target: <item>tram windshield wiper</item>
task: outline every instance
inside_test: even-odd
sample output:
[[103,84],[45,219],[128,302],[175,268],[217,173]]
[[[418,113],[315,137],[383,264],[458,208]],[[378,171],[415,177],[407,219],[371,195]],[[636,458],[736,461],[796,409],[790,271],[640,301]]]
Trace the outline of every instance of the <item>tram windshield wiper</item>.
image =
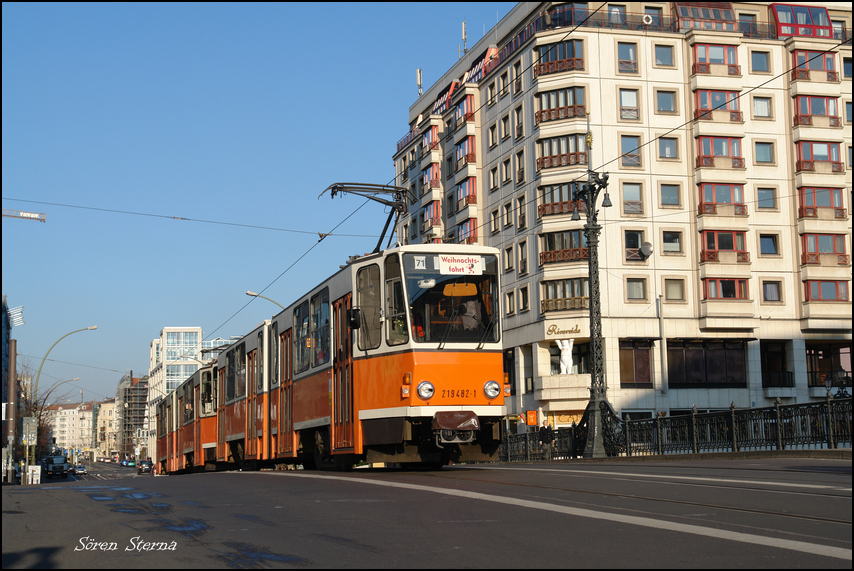
[[456,320],[459,315],[458,307],[454,307],[448,324],[443,334],[437,349],[441,350],[445,348],[444,347],[447,338]]

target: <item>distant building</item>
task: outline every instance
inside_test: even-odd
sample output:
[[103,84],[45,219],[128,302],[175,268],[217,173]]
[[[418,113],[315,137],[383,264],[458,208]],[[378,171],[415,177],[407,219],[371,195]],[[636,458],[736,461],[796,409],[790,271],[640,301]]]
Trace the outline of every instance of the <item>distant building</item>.
[[[522,3],[518,4],[409,108],[407,132],[394,150],[396,184],[410,189],[415,198],[396,229],[401,243],[453,242],[492,245],[501,251],[505,368],[514,384],[508,412],[537,411],[561,427],[578,420],[588,401],[590,385],[588,259],[584,211],[573,221],[574,190],[588,179],[588,169],[609,173],[610,208],[600,207],[599,267],[607,396],[618,412],[637,418],[688,411],[771,405],[777,397],[788,403],[823,398],[827,377],[841,371],[851,386],[852,11],[850,3],[826,2],[820,4],[645,2],[614,3]],[[562,374],[560,342],[572,340],[572,369]],[[653,254],[646,257],[642,245],[650,242]],[[588,116],[593,140],[588,151]]]

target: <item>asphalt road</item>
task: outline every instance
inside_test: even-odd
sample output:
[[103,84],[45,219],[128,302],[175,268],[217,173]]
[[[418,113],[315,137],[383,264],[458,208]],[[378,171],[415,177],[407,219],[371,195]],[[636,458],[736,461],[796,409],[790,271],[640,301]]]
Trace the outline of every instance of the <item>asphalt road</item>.
[[178,476],[137,476],[134,469],[94,470],[89,476],[30,487],[3,486],[2,565],[7,568],[270,567],[432,567],[514,568],[546,567],[851,568],[852,547],[851,460],[793,459],[752,459],[649,463],[574,463],[455,466],[438,471],[358,470],[348,473],[310,472],[232,472]]

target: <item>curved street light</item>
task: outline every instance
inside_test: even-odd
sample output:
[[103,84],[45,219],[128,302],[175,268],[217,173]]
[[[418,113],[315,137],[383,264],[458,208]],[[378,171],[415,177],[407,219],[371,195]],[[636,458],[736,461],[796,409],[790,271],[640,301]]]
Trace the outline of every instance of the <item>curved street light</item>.
[[33,390],[32,397],[34,403],[37,396],[37,392],[40,375],[43,366],[45,362],[47,357],[54,347],[63,339],[75,333],[90,330],[96,330],[98,326],[91,326],[86,328],[81,329],[70,332],[58,339],[50,348],[45,355],[40,365],[34,385]]
[[284,306],[273,300],[267,297],[261,295],[252,291],[248,291],[247,290],[246,295],[253,297],[259,297],[267,300],[277,305],[284,310],[286,309]]

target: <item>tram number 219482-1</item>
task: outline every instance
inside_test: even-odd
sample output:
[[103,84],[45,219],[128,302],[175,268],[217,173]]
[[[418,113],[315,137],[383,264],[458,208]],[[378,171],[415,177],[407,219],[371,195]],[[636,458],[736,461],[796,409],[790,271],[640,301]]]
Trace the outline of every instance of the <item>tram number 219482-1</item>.
[[460,398],[464,399],[476,397],[476,391],[472,389],[443,389],[441,392],[441,398]]

